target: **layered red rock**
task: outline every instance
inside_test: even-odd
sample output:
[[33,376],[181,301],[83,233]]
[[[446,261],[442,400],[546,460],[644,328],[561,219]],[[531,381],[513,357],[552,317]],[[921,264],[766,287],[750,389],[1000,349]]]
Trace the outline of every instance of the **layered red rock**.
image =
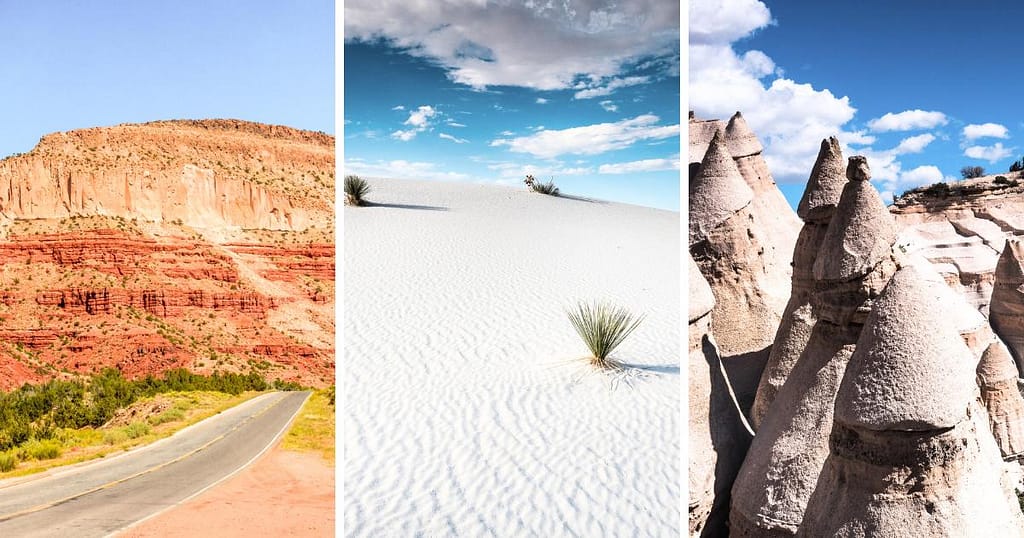
[[934,284],[922,279],[913,267],[906,267],[892,278],[869,316],[837,395],[828,457],[801,524],[797,536],[1024,536],[1024,520],[1012,492],[1000,480],[1000,457],[990,432],[979,419],[983,412],[976,406],[977,387],[973,381],[973,357],[946,311],[954,306],[941,301]]
[[316,385],[333,384],[334,350],[333,137],[324,134],[230,120],[160,122],[83,130],[46,136],[31,153],[0,160],[0,343],[11,360],[0,367],[13,373],[0,381],[0,389],[53,377],[75,376],[114,366],[131,378],[182,366],[202,373],[258,371],[267,377]]

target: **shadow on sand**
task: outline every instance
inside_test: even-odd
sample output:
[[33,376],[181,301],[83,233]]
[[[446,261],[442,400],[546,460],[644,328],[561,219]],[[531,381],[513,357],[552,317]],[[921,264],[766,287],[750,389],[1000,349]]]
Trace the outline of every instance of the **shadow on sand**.
[[564,194],[559,193],[556,197],[561,198],[577,201],[600,204],[607,204],[607,201],[590,198],[579,196]]
[[449,211],[447,207],[423,205],[401,204],[382,203],[370,202],[364,202],[362,207],[380,207],[417,210],[440,211]]
[[680,366],[664,365],[644,365],[624,363],[621,365],[625,368],[630,368],[653,373],[678,375],[680,372]]

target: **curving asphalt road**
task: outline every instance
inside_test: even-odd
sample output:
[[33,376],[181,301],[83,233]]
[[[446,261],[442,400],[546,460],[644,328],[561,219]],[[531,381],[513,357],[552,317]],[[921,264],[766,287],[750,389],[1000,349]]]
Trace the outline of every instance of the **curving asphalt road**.
[[260,396],[145,447],[84,465],[68,468],[43,477],[0,481],[0,536],[37,537],[99,537],[108,536],[191,498],[242,469],[273,445],[291,422],[308,396],[309,392],[276,392]]

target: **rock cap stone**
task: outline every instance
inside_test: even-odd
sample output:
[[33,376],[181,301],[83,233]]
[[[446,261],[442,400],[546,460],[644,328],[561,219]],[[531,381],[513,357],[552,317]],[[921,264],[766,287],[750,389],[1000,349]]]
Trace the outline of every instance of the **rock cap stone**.
[[753,199],[753,192],[744,180],[727,148],[724,131],[718,128],[712,139],[697,174],[689,186],[689,239],[691,245],[706,238],[707,233],[741,209],[747,206]]
[[820,281],[848,281],[866,274],[890,252],[898,234],[895,220],[884,205],[877,191],[867,179],[870,175],[865,157],[857,156],[850,158],[846,176],[850,179],[845,185],[815,262],[813,270],[814,278]]
[[866,322],[837,394],[834,419],[850,427],[878,431],[927,431],[951,428],[966,418],[968,405],[976,398],[975,367],[973,357],[947,313],[951,306],[944,302],[936,284],[923,278],[914,266],[906,266],[896,273],[881,294]]
[[730,119],[726,127],[726,138],[730,152],[734,158],[744,157],[757,154],[763,152],[763,147],[741,114],[738,110]]

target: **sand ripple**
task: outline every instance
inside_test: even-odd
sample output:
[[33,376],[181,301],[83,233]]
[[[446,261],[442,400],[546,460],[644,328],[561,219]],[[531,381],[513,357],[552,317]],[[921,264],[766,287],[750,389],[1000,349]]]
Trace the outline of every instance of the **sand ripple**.
[[[552,198],[513,189],[476,185],[402,181],[377,182],[369,198],[380,203],[444,207],[447,212],[382,206],[344,211],[344,529],[352,536],[679,536],[680,507],[679,245],[679,214],[623,205]],[[574,360],[587,352],[566,319],[563,309],[579,299],[608,298],[648,317],[618,351],[619,359],[652,369],[617,386]]]

